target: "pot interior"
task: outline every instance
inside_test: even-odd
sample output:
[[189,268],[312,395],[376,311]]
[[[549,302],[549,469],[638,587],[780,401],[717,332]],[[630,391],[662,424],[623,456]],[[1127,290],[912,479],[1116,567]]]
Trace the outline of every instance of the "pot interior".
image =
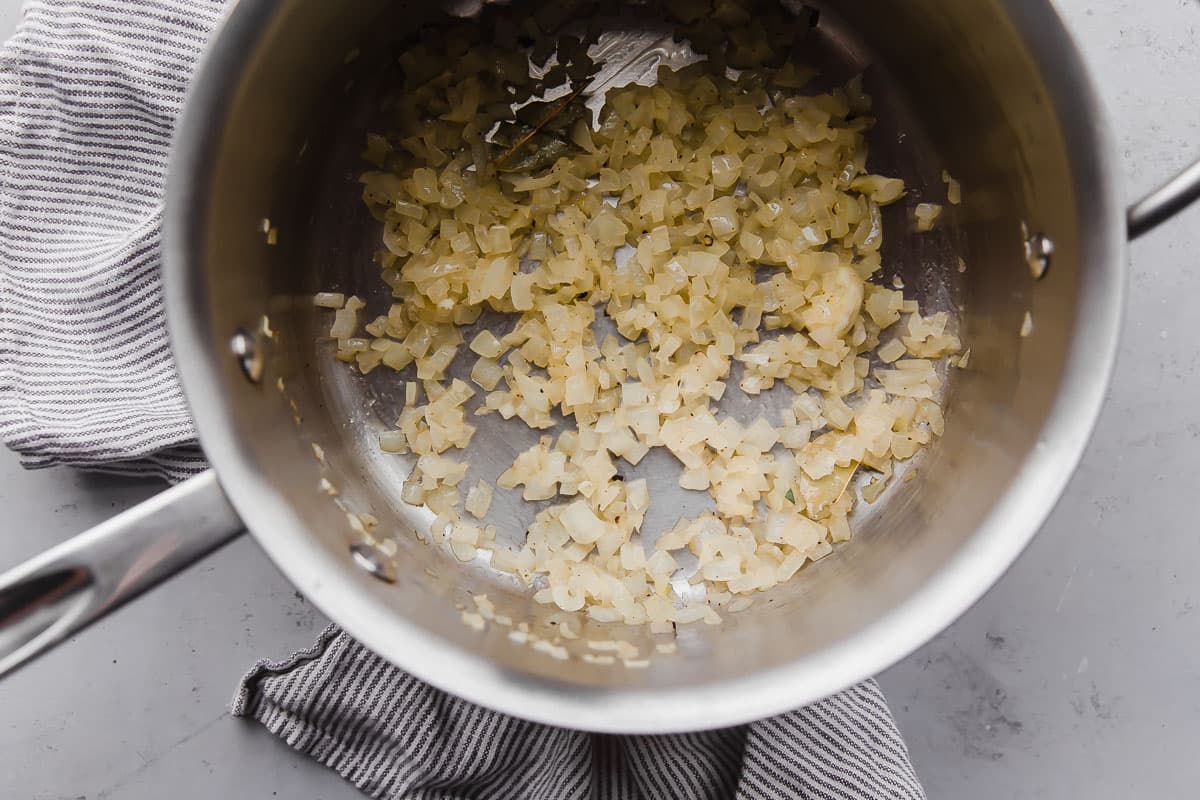
[[[990,585],[1035,531],[1074,465],[1098,406],[1112,353],[1119,285],[1119,219],[1105,163],[1107,141],[1073,50],[1051,9],[1038,3],[851,2],[824,7],[805,59],[822,71],[818,85],[836,85],[861,72],[879,121],[869,138],[871,171],[905,178],[909,197],[885,210],[884,283],[899,278],[921,301],[923,311],[949,310],[971,355],[968,369],[950,371],[945,382],[946,430],[873,505],[859,504],[852,540],[718,626],[680,626],[675,655],[654,655],[645,670],[585,663],[588,640],[625,640],[649,656],[657,639],[645,628],[585,622],[579,641],[556,637],[564,617],[505,576],[416,540],[432,515],[402,503],[399,492],[412,461],[378,450],[378,432],[391,427],[403,403],[403,377],[383,368],[364,378],[333,359],[327,316],[312,307],[314,291],[340,291],[367,299],[369,319],[390,303],[373,261],[381,229],[360,201],[365,133],[376,130],[397,47],[435,10],[432,4],[363,2],[349,15],[340,4],[242,0],[208,63],[187,116],[172,186],[170,273],[172,330],[205,447],[238,510],[284,572],[326,612],[379,653],[434,684],[511,713],[601,730],[670,730],[732,723],[814,700],[880,670],[947,624]],[[466,486],[478,475],[492,478],[538,437],[521,426],[479,427]],[[557,660],[511,640],[503,625],[476,631],[463,624],[460,611],[479,593],[539,636],[560,641],[572,657]],[[235,330],[257,330],[266,314],[273,336],[259,337],[267,356],[263,381],[247,382],[227,347]],[[944,169],[962,182],[964,199],[933,233],[914,233],[908,215],[918,202],[945,202]],[[498,492],[491,514],[503,540],[518,541],[534,513],[514,492]],[[1051,269],[1035,283],[1025,255],[1026,231],[1047,233],[1055,245]],[[395,555],[364,548],[345,511],[368,512],[380,521],[375,538],[395,541]],[[652,456],[632,476],[674,482]],[[646,522],[661,531],[689,509],[672,506]],[[1043,70],[1052,47],[1060,58],[1054,76]],[[274,246],[265,241],[263,219],[278,232]],[[1028,311],[1034,323],[1029,337],[1019,335]]]

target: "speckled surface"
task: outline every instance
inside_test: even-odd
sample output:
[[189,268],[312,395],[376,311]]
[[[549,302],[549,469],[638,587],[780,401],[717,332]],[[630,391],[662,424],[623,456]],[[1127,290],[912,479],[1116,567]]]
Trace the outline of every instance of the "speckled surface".
[[[1200,738],[1200,545],[1191,503],[1200,456],[1200,346],[1195,335],[1195,300],[1200,297],[1200,209],[1191,211],[1133,247],[1129,310],[1116,376],[1096,436],[1062,503],[1032,546],[1000,583],[952,628],[881,677],[932,799],[1194,797],[1200,776],[1194,745]],[[284,581],[252,542],[245,538],[0,684],[0,798],[19,800],[247,798],[350,798],[358,795],[329,772],[296,756],[255,726],[228,718],[227,705],[239,675],[257,657],[278,656],[309,643],[325,622]],[[1200,154],[1200,4],[1193,0],[1061,0],[1060,5],[1092,65],[1114,121],[1131,196],[1147,189]],[[57,470],[24,474],[9,453],[0,454],[0,565],[12,564],[148,496],[156,487]],[[0,31],[15,25],[19,0],[0,0]]]

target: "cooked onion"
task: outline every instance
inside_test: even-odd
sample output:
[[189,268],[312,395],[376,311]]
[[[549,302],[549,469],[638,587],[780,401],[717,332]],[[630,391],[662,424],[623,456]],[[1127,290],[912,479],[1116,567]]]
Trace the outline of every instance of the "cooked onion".
[[[537,587],[536,600],[604,622],[664,624],[721,621],[720,606],[734,612],[850,537],[856,470],[877,473],[862,494],[872,501],[882,493],[897,460],[909,459],[943,430],[937,360],[961,349],[946,313],[921,316],[916,303],[872,280],[881,272],[882,207],[905,197],[905,182],[866,171],[870,103],[857,81],[827,94],[799,95],[802,76],[789,64],[766,83],[753,70],[734,80],[702,63],[674,72],[661,70],[656,88],[632,85],[610,92],[597,129],[576,125],[570,137],[577,146],[541,172],[497,173],[484,158],[477,109],[508,101],[502,86],[480,76],[493,62],[483,53],[452,64],[453,77],[423,87],[408,100],[414,117],[404,132],[368,140],[368,159],[382,168],[363,174],[364,201],[384,223],[382,274],[397,300],[356,339],[361,300],[323,292],[316,305],[337,309],[330,335],[338,341],[338,357],[368,371],[378,366],[415,372],[426,402],[410,380],[396,428],[379,437],[382,449],[419,456],[401,496],[437,515],[430,531],[464,561],[490,550],[492,566]],[[474,389],[444,376],[451,362],[474,357],[470,378],[485,393],[477,413],[544,431],[565,416],[576,428],[522,451],[495,482],[529,501],[563,500],[540,510],[519,550],[498,547],[492,529],[463,521],[460,505],[476,520],[487,516],[494,489],[482,480],[460,497],[467,464],[443,454],[469,448],[474,430],[464,408]],[[670,451],[680,464],[679,486],[710,493],[718,512],[681,520],[651,546],[640,530],[651,500],[645,480],[622,480],[617,460],[635,465],[654,447]],[[740,365],[739,391],[755,396],[781,382],[796,394],[780,421],[734,419],[717,411],[736,363]],[[672,582],[685,561],[693,559],[707,600],[686,602]],[[464,349],[462,329],[487,310],[511,316],[510,332],[481,330]],[[914,209],[919,231],[932,229],[942,207],[923,202]],[[594,324],[603,313],[620,334],[598,340]],[[514,635],[562,658],[555,645],[515,629]],[[477,627],[493,615],[482,606],[463,620]],[[636,651],[616,654],[628,666],[641,666]],[[958,189],[947,175],[951,203]]]

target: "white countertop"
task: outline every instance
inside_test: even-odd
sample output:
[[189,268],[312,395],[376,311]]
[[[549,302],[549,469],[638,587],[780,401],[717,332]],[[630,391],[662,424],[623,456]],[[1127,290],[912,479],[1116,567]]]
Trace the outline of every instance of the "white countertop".
[[[1200,782],[1200,604],[1200,539],[1191,503],[1200,456],[1200,343],[1191,324],[1200,318],[1200,209],[1194,209],[1132,247],[1130,302],[1117,372],[1097,433],[1061,504],[1035,542],[1002,581],[952,628],[881,677],[931,799],[1193,797]],[[310,643],[325,622],[283,579],[249,538],[243,538],[0,684],[0,798],[15,800],[263,798],[353,798],[358,793],[330,772],[300,757],[255,725],[229,718],[227,708],[239,676],[256,658],[281,656]],[[1120,138],[1120,152],[1132,197],[1200,155],[1200,5],[1191,0],[1151,3],[1128,0],[1061,0],[1060,5],[1097,75]],[[0,453],[0,567],[9,566],[157,491],[150,485],[55,470],[25,474],[10,453]],[[0,0],[0,34],[14,27],[20,0]]]

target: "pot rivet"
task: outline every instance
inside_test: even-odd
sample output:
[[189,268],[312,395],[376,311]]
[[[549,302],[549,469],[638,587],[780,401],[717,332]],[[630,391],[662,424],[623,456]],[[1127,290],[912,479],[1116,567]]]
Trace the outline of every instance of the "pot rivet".
[[238,360],[239,365],[245,377],[253,383],[259,383],[263,377],[264,367],[264,358],[255,336],[244,329],[239,329],[230,340],[230,347],[232,352]]
[[395,575],[390,561],[371,545],[366,543],[356,543],[349,548],[355,565],[378,579],[388,583],[395,583]]
[[1053,241],[1046,235],[1042,233],[1037,233],[1027,237],[1025,243],[1025,253],[1027,262],[1034,280],[1039,280],[1043,278],[1049,269],[1055,248]]

